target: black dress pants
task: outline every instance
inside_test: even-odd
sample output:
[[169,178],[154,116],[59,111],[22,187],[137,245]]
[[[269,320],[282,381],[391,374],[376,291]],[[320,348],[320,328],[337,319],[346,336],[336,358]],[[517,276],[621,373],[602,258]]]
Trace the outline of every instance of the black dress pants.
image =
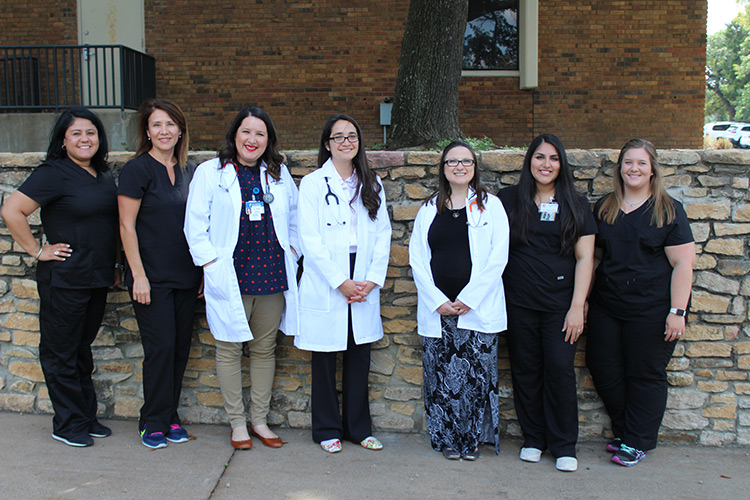
[[[338,394],[336,388],[336,374],[337,352],[312,352],[311,366],[312,384],[311,408],[312,418],[312,439],[317,443],[332,439],[344,439],[359,443],[372,434],[371,419],[369,404],[368,380],[370,368],[371,343],[358,345],[354,342],[351,314],[351,306],[348,307],[348,334],[347,349],[343,353],[342,394],[342,414],[340,416]],[[350,278],[354,268],[355,254],[350,254]]]
[[576,345],[564,341],[565,333],[561,331],[564,324],[566,313],[548,313],[507,304],[509,330],[507,336],[514,392],[515,408],[524,437],[524,447],[531,447],[549,451],[555,457],[570,456],[575,458],[578,433],[577,389],[574,365]]
[[189,357],[193,330],[194,314],[198,291],[197,287],[188,289],[177,289],[156,286],[151,288],[151,302],[148,306],[132,301],[139,328],[144,352],[143,377],[144,403],[140,411],[139,429],[146,425],[149,433],[156,432],[168,433],[170,424],[182,424],[177,412],[184,373]]
[[645,451],[655,448],[659,429],[666,407],[668,392],[666,369],[677,341],[666,342],[664,337],[665,317],[652,321],[616,319],[597,306],[591,305],[588,314],[586,361],[597,391],[604,403],[611,422],[614,437],[621,438],[626,445]]
[[76,440],[84,435],[88,439],[89,426],[96,421],[97,401],[92,379],[93,359],[90,346],[96,337],[102,321],[106,304],[107,288],[83,289],[60,288],[44,283],[37,283],[40,299],[40,335],[39,358],[50,398],[55,414],[53,418],[53,433],[59,436]]

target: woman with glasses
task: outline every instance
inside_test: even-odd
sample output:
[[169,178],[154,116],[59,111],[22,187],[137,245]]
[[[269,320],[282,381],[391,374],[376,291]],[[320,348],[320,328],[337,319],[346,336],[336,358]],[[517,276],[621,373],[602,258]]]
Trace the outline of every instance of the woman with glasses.
[[[230,443],[236,449],[251,449],[251,435],[258,437],[265,446],[279,448],[284,441],[267,426],[275,368],[275,352],[278,329],[289,335],[297,334],[297,295],[296,278],[299,247],[297,235],[297,210],[298,190],[278,150],[276,130],[268,114],[258,107],[247,107],[239,112],[230,126],[218,157],[203,163],[197,168],[190,186],[184,230],[195,264],[203,267],[207,318],[211,332],[216,340],[216,364],[218,381],[231,426]],[[251,393],[250,397],[252,425],[248,431],[243,400],[241,358],[245,341],[250,354]]]
[[[300,328],[294,344],[300,349],[312,351],[312,437],[328,454],[342,451],[341,439],[359,444],[367,449],[380,450],[383,446],[372,434],[368,389],[371,344],[383,337],[380,309],[380,289],[384,283],[388,264],[391,234],[384,189],[379,178],[369,167],[359,125],[350,116],[339,114],[331,117],[325,125],[321,137],[318,157],[319,169],[305,176],[300,185],[300,240],[305,257],[303,274],[300,283]],[[343,353],[342,396],[343,416],[340,412],[336,385],[336,359],[339,352]]]
[[509,326],[507,336],[513,383],[515,408],[524,439],[519,459],[529,462],[539,462],[545,448],[555,457],[557,470],[571,472],[577,470],[576,446],[578,434],[577,389],[574,362],[577,340],[582,333],[584,322],[584,305],[592,273],[596,225],[586,198],[576,192],[572,174],[563,144],[555,135],[543,134],[534,139],[528,148],[518,184],[501,190],[499,195],[509,215],[511,231],[510,257],[503,278],[506,290]]
[[182,427],[178,409],[183,377],[189,356],[192,337],[195,306],[202,275],[200,268],[193,264],[183,232],[188,187],[196,164],[187,160],[189,139],[186,117],[175,103],[162,99],[148,99],[139,108],[137,155],[125,165],[118,179],[118,198],[121,238],[128,264],[125,276],[139,328],[144,353],[143,370],[144,403],[140,411],[139,428],[142,444],[151,449],[167,447],[167,442],[180,443],[190,440],[187,431]]
[[473,461],[479,457],[479,444],[491,444],[499,453],[499,404],[497,359],[498,333],[506,329],[505,301],[502,276],[508,257],[509,229],[506,214],[501,202],[480,183],[476,154],[466,142],[454,141],[443,150],[438,170],[438,190],[425,201],[416,216],[409,246],[409,258],[418,295],[417,313],[418,333],[422,335],[425,411],[432,447],[449,460],[463,459]]

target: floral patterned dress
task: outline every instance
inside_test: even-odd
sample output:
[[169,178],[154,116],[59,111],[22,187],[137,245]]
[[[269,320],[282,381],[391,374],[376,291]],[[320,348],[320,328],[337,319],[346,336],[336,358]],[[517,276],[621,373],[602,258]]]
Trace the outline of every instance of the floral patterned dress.
[[422,337],[423,355],[425,411],[432,446],[437,452],[447,447],[464,454],[474,451],[480,443],[494,444],[496,453],[499,453],[499,407],[497,359],[498,335],[457,328],[458,316],[441,316],[442,338]]

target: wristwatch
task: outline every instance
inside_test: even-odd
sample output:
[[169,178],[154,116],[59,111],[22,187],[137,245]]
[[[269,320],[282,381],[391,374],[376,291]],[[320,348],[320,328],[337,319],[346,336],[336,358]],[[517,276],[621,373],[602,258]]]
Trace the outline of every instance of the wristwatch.
[[687,312],[683,309],[674,308],[670,308],[670,313],[683,317],[686,317]]

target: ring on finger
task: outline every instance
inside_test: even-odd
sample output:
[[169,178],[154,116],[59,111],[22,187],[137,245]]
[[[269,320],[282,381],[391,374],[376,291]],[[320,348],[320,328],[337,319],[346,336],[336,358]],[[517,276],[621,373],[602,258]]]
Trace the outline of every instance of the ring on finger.
[[578,329],[577,328],[576,333],[581,333],[581,331],[582,330]]
[[53,252],[55,256],[59,255],[59,251],[55,251]]

